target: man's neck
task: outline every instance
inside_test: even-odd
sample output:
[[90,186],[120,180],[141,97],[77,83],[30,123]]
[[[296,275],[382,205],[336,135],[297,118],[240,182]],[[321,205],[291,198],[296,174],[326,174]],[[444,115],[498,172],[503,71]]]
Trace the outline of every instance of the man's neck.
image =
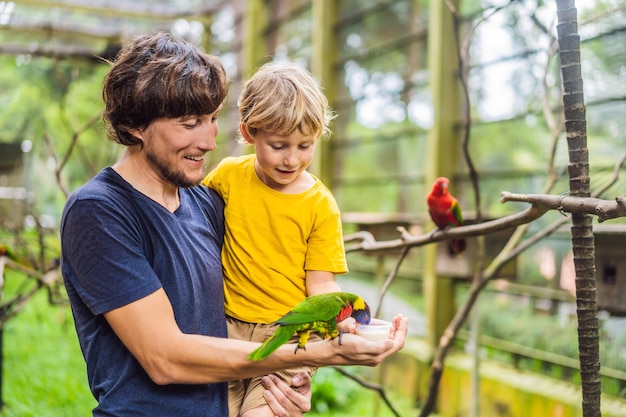
[[120,160],[111,167],[115,171],[136,190],[163,206],[169,211],[173,213],[180,205],[180,201],[178,187],[172,185],[166,182],[154,172],[150,165],[145,162],[140,153],[133,153],[128,148]]

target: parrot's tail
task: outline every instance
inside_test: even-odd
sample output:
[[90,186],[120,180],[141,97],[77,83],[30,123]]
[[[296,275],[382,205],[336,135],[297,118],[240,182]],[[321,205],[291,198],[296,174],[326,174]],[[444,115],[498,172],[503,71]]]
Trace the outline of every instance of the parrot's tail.
[[295,331],[295,326],[280,326],[274,334],[269,338],[260,346],[251,353],[248,357],[249,360],[258,361],[263,360],[282,345],[288,342],[291,337]]
[[466,240],[464,239],[455,239],[451,240],[448,247],[450,256],[455,256],[459,255],[465,251],[466,249]]

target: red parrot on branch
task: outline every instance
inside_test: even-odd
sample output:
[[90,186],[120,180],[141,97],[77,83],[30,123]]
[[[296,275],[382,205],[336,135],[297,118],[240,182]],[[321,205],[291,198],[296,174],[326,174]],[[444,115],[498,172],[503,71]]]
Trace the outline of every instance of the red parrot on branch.
[[[450,227],[462,226],[463,222],[462,209],[455,197],[450,194],[448,190],[449,184],[448,178],[444,177],[440,177],[435,180],[431,191],[427,197],[427,202],[430,216],[433,221],[440,230],[445,230]],[[460,255],[466,248],[466,240],[462,238],[460,239],[452,239],[449,243],[448,248],[451,256]]]

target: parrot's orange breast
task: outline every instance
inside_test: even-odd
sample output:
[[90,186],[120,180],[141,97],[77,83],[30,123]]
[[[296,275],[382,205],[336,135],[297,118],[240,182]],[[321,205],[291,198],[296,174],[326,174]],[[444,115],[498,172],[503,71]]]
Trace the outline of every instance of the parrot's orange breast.
[[341,309],[337,315],[335,320],[338,323],[346,319],[352,315],[353,310],[352,306],[348,303],[346,303]]

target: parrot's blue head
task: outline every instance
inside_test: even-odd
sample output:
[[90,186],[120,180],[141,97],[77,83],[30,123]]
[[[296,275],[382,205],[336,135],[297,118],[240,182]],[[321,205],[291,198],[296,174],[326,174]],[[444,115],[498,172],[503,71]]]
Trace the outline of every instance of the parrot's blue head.
[[352,316],[358,323],[366,325],[370,323],[371,318],[370,309],[366,302],[359,298],[354,304],[353,309]]

